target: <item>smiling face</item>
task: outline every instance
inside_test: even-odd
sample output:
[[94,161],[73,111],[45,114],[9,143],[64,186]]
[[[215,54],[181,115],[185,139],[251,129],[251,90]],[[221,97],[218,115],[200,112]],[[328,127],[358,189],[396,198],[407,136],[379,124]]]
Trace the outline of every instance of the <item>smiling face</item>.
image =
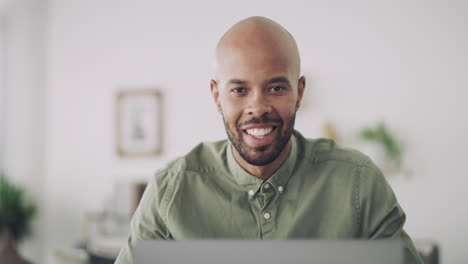
[[[271,32],[269,27],[267,31],[257,25],[243,29],[236,32],[228,32],[221,41],[217,51],[217,65],[216,80],[211,81],[211,89],[217,106],[223,117],[225,128],[229,138],[238,154],[248,163],[255,166],[263,166],[271,163],[277,159],[289,143],[292,132],[294,128],[295,114],[299,106],[305,83],[304,78],[299,78],[298,62],[289,39],[283,33]],[[240,34],[241,38],[237,38]]]

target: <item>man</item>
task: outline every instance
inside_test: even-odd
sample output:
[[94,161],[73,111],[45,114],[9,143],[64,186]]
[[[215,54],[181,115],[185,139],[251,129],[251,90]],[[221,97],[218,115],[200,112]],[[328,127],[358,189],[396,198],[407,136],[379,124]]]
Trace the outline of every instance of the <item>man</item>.
[[129,246],[139,240],[212,238],[217,239],[288,239],[299,238],[322,239],[361,239],[400,238],[405,246],[405,254],[407,263],[422,263],[413,244],[403,228],[405,216],[388,184],[377,167],[364,155],[355,151],[338,148],[331,139],[309,140],[294,130],[295,114],[299,108],[305,87],[305,78],[300,76],[300,59],[298,49],[292,36],[280,25],[266,18],[252,17],[238,23],[226,32],[219,42],[216,51],[215,79],[211,81],[211,92],[218,110],[222,117],[229,140],[212,143],[202,143],[185,156],[175,160],[157,172],[150,182],[132,219],[129,245],[122,249],[116,263],[131,263]]

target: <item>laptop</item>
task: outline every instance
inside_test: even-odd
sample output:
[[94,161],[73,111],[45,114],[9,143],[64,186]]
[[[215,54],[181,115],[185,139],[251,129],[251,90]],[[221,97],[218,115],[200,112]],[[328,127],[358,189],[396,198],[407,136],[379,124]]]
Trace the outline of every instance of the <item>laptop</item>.
[[262,264],[304,264],[308,263],[317,264],[403,264],[403,248],[401,242],[397,240],[195,240],[173,241],[156,240],[154,241],[143,241],[136,244],[132,250],[134,264],[179,264],[183,263],[208,264],[245,264],[249,263]]

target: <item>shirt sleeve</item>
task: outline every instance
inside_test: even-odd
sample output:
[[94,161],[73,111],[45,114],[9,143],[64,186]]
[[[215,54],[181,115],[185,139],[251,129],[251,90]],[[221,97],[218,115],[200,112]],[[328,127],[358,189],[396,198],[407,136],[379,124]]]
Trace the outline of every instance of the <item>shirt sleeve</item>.
[[172,237],[165,223],[166,214],[170,196],[171,196],[171,187],[169,174],[168,170],[164,169],[156,173],[154,177],[151,179],[146,188],[138,206],[132,218],[130,225],[130,231],[127,243],[121,250],[115,262],[117,264],[129,264],[133,263],[131,253],[131,248],[136,242],[145,240],[166,239],[171,239]]
[[393,191],[378,167],[369,160],[367,160],[360,169],[358,180],[359,189],[357,193],[358,199],[357,209],[361,211],[358,215],[362,216],[359,220],[362,236],[363,238],[372,239],[391,239],[393,238],[401,240],[404,248],[404,263],[409,264],[423,263],[421,258],[416,249],[411,239],[403,228],[406,219],[406,215],[398,203]]

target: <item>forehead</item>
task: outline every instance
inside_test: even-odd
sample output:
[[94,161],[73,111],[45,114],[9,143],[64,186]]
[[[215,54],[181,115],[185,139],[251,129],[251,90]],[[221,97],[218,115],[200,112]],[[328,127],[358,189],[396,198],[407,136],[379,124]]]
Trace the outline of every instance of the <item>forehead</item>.
[[221,83],[225,83],[231,79],[237,79],[244,80],[248,82],[262,82],[276,76],[283,76],[291,79],[295,72],[294,65],[291,58],[287,54],[269,49],[244,49],[236,47],[226,47],[217,54],[217,68],[216,77]]

